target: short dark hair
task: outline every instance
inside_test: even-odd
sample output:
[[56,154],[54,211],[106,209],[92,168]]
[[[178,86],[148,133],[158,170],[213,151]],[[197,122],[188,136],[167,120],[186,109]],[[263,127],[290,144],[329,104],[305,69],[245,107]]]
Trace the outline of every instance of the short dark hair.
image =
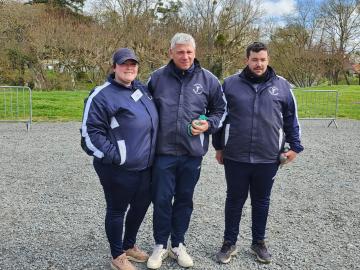
[[260,42],[255,42],[251,44],[247,47],[246,51],[246,55],[248,59],[250,55],[250,53],[251,51],[256,52],[256,53],[261,51],[262,50],[268,51],[267,47],[264,43]]

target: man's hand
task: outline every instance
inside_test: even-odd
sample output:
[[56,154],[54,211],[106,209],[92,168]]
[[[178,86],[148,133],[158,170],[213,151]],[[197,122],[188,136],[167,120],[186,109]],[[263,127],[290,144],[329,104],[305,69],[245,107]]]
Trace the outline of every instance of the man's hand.
[[193,136],[199,135],[200,134],[208,130],[209,126],[209,124],[206,120],[202,120],[196,119],[192,121],[191,126],[191,132]]
[[296,157],[297,155],[297,153],[291,150],[288,151],[282,154],[285,155],[287,158],[285,162],[285,164],[292,162]]
[[219,164],[223,165],[223,150],[216,150],[216,154],[215,157]]

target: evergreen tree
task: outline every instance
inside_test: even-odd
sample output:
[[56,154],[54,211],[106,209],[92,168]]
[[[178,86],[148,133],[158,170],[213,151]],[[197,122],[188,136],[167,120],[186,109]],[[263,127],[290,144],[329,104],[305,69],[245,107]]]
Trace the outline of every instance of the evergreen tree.
[[85,1],[86,0],[35,0],[27,2],[29,4],[36,4],[40,3],[47,4],[63,8],[66,8],[71,10],[75,12],[80,12],[84,5]]

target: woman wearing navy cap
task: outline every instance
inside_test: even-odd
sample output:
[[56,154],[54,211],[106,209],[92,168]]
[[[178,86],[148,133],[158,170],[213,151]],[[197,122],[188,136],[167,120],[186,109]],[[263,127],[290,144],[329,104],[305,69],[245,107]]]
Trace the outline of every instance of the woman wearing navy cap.
[[[115,270],[133,270],[137,268],[128,261],[146,262],[148,258],[147,254],[135,245],[137,233],[151,201],[150,192],[151,166],[153,162],[158,123],[158,117],[157,112],[146,86],[135,79],[138,73],[138,59],[132,50],[127,48],[122,48],[113,53],[113,72],[108,78],[107,82],[91,91],[85,106],[81,131],[82,135],[82,148],[90,155],[94,156],[93,165],[103,187],[106,203],[105,229],[110,246],[112,257],[111,268]],[[124,237],[122,237],[125,212],[126,212]]]

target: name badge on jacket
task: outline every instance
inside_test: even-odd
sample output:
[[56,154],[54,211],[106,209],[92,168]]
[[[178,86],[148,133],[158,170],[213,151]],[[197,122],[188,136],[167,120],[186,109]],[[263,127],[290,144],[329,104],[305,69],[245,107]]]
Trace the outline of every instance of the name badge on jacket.
[[138,88],[131,96],[136,103],[143,95],[143,94]]

